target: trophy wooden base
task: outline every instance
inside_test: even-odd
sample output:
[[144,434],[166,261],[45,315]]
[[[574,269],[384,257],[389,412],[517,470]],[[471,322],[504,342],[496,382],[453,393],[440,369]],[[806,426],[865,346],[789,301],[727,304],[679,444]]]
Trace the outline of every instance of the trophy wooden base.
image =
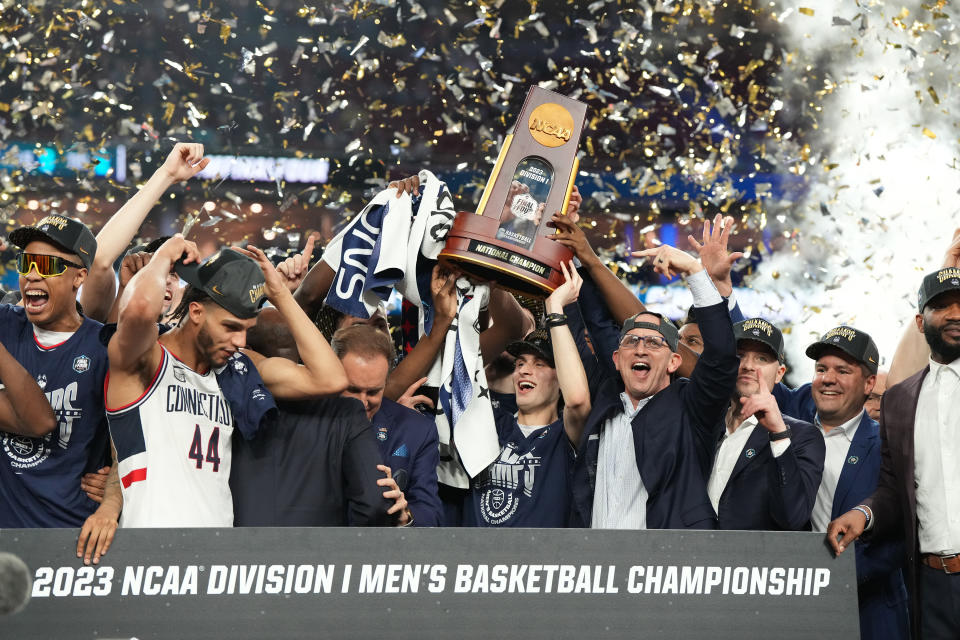
[[565,281],[559,264],[573,259],[573,251],[545,236],[539,236],[532,250],[527,250],[512,243],[496,239],[496,234],[499,224],[498,219],[469,212],[459,212],[449,232],[445,247],[439,255],[440,262],[456,268],[467,274],[486,281],[495,281],[500,287],[515,293],[537,298],[544,298]]

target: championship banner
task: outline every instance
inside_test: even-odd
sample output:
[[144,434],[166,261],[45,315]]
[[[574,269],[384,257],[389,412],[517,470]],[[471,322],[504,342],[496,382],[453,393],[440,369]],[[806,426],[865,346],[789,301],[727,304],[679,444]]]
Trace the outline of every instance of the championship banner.
[[[76,556],[76,530],[0,530],[0,552],[13,553],[26,563],[33,581],[30,600],[18,614],[0,615],[4,638],[300,638],[556,638],[754,638],[858,637],[857,594],[853,552],[834,558],[819,533],[704,531],[611,531],[580,529],[441,529],[255,528],[247,529],[120,529],[109,552],[97,566],[84,566]],[[7,562],[0,564],[0,587],[14,585]],[[6,605],[19,594],[0,593]]]

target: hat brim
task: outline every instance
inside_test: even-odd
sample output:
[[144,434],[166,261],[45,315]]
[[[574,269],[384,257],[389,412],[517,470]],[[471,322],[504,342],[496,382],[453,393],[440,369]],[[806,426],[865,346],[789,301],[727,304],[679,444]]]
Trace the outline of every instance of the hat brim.
[[781,364],[785,364],[785,357],[780,353],[776,349],[772,344],[755,336],[749,335],[750,336],[744,335],[736,338],[737,345],[738,344],[743,341],[750,341],[762,345],[771,353],[772,353]]
[[179,261],[175,263],[174,272],[183,280],[193,287],[206,291],[206,288],[202,286],[201,279],[199,275],[200,263],[196,262],[189,264],[185,264]]
[[840,345],[844,343],[829,343],[817,342],[808,346],[804,354],[809,358],[816,361],[827,352],[832,350],[842,352],[854,361],[865,366],[869,369],[872,369],[872,365],[860,359],[857,354],[853,353],[849,350]]
[[49,243],[61,251],[77,256],[80,261],[84,263],[83,256],[79,255],[73,250],[63,245],[46,233],[35,227],[21,227],[10,233],[9,238],[12,243],[16,246],[23,249],[33,241],[41,241]]
[[506,346],[505,350],[514,357],[518,357],[522,355],[532,355],[541,359],[549,364],[553,369],[555,365],[552,355],[546,353],[535,345],[524,341],[514,341]]

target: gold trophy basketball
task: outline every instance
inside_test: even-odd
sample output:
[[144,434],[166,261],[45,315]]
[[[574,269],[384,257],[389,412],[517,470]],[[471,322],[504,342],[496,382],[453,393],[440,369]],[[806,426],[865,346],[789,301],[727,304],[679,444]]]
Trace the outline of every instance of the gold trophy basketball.
[[516,124],[505,139],[494,168],[482,195],[476,213],[458,212],[439,259],[483,280],[492,280],[515,293],[544,298],[564,281],[559,262],[572,260],[572,251],[548,238],[554,230],[546,225],[553,213],[566,211],[579,163],[576,155],[586,113],[586,104],[538,87],[531,87]]

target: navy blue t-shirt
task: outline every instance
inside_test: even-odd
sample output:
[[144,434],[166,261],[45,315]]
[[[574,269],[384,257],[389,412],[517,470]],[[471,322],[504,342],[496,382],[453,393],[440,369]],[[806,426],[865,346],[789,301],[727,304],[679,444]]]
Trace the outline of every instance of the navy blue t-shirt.
[[564,431],[562,418],[525,436],[520,429],[516,416],[496,411],[495,416],[499,440],[502,449],[498,458],[486,469],[472,480],[467,500],[466,518],[468,526],[527,527],[567,527],[570,508],[570,478],[576,453]]
[[58,423],[53,432],[42,438],[30,438],[0,431],[0,528],[55,527],[79,527],[97,506],[80,488],[81,475],[109,463],[108,434],[104,405],[103,385],[108,366],[106,347],[99,340],[100,323],[86,317],[78,330],[65,342],[49,347],[40,346],[23,308],[0,304],[0,339],[11,354],[36,380],[50,402]]

